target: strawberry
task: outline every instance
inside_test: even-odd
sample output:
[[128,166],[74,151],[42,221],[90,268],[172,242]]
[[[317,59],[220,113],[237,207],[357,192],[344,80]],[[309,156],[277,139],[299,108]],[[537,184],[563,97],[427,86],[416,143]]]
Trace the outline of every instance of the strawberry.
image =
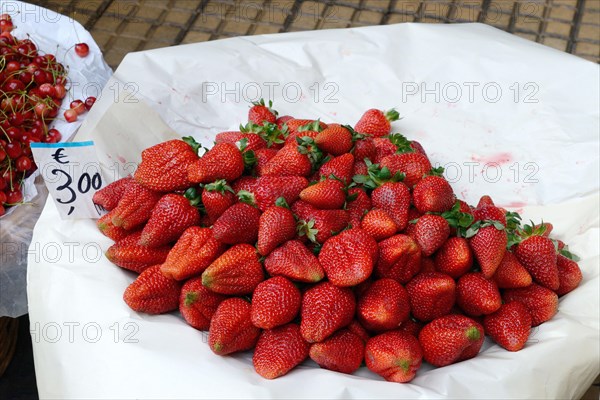
[[260,176],[264,175],[264,168],[272,158],[276,155],[278,151],[272,148],[262,148],[264,149],[259,149],[254,152],[256,159],[255,170],[257,175]]
[[492,277],[500,289],[526,287],[532,284],[532,280],[531,276],[514,255],[511,251],[506,251],[501,263]]
[[425,324],[412,318],[408,318],[400,327],[400,330],[408,333],[416,337],[418,337],[420,331],[423,327]]
[[346,200],[345,186],[342,182],[336,179],[325,179],[306,188],[300,193],[300,199],[319,209],[340,209],[344,204]]
[[271,329],[289,323],[297,316],[300,309],[301,301],[301,295],[300,291],[291,281],[284,277],[280,276],[276,276],[260,283],[256,288],[252,296],[251,317],[252,322],[256,327],[264,329]]
[[380,254],[378,262],[376,266],[376,275],[382,278],[391,278],[402,284],[408,283],[421,270],[421,251],[418,245],[413,239],[406,235],[399,234],[386,239],[379,243]]
[[224,355],[251,349],[255,346],[259,338],[260,333],[260,329],[254,326],[251,321],[251,307],[250,303],[240,298],[229,298],[222,301],[217,308],[210,322],[208,338],[208,343],[211,350],[218,355]]
[[202,285],[202,281],[201,277],[196,277],[185,282],[181,290],[179,302],[179,309],[181,314],[187,323],[196,329],[206,331],[209,329],[211,320],[221,302],[225,300],[228,296],[212,292]]
[[532,320],[532,326],[537,326],[551,319],[558,312],[558,297],[556,293],[542,286],[541,286],[534,283],[526,288],[506,289],[503,293],[503,299],[505,303],[512,301],[519,301],[526,305],[531,314]]
[[113,210],[118,204],[130,183],[133,181],[133,177],[126,177],[118,180],[97,191],[94,195],[92,200],[94,204],[100,205],[102,207],[106,210],[109,211]]
[[455,303],[456,297],[456,286],[454,280],[448,275],[437,272],[421,273],[412,279],[406,286],[409,296],[411,307],[412,315],[419,320],[424,321],[430,321],[449,313]]
[[259,217],[258,240],[257,249],[261,255],[266,256],[274,250],[278,246],[292,239],[296,236],[296,221],[294,216],[290,209],[286,207],[287,203],[281,197],[278,205],[267,208],[263,214]]
[[353,320],[345,329],[347,329],[359,337],[365,343],[367,342],[370,337],[369,333],[366,330],[357,320]]
[[299,232],[300,236],[305,236],[313,242],[323,243],[336,233],[341,231],[346,228],[349,222],[349,214],[344,210],[320,210],[303,201],[299,200],[292,205],[292,210],[297,216],[299,220]]
[[502,304],[502,300],[497,285],[491,280],[485,278],[482,273],[477,272],[473,273],[467,273],[460,278],[456,286],[456,301],[459,307],[469,316],[477,316],[491,314],[498,310]]
[[132,233],[131,231],[128,231],[121,227],[118,227],[113,224],[112,220],[114,216],[114,209],[97,220],[97,226],[99,230],[100,230],[102,234],[116,242],[124,238]]
[[414,153],[393,154],[385,157],[381,160],[380,165],[382,168],[386,166],[393,175],[399,172],[406,174],[403,183],[409,188],[411,188],[417,184],[432,168],[431,163],[425,155],[412,152]]
[[312,171],[312,165],[311,160],[308,155],[304,153],[293,142],[283,148],[262,167],[262,176],[302,176],[306,177],[310,175]]
[[348,212],[350,224],[354,227],[360,227],[363,216],[371,209],[372,205],[371,199],[363,189],[359,188],[352,188],[348,190],[348,198],[349,200],[346,206],[346,211]]
[[313,129],[316,123],[319,130],[324,130],[328,125],[324,123],[319,120],[303,119],[297,119],[293,118],[286,121],[287,129],[292,133],[298,132],[309,128]]
[[338,330],[350,324],[355,313],[356,303],[354,295],[350,288],[342,288],[335,286],[329,282],[322,282],[311,288],[305,292],[302,300],[301,313],[301,324],[300,329],[303,338],[310,343],[321,342]]
[[158,202],[152,211],[150,218],[143,229],[139,244],[148,247],[156,247],[176,241],[187,228],[200,224],[200,215],[197,209],[191,205],[189,200],[184,196],[176,194],[165,194]]
[[226,181],[221,179],[207,185],[204,188],[201,195],[202,203],[207,214],[211,225],[231,206],[236,203],[237,199],[233,189],[228,185]]
[[495,206],[495,205],[492,199],[489,195],[483,195],[480,199],[478,203],[476,208],[481,208],[484,206]]
[[398,328],[405,321],[409,318],[410,310],[409,296],[406,290],[401,284],[394,280],[389,278],[382,278],[372,283],[362,296],[360,296],[357,306],[357,316],[362,325],[367,329],[374,331],[383,331]]
[[486,220],[499,221],[502,225],[506,226],[506,216],[504,212],[499,208],[492,205],[486,205],[477,208],[473,211],[474,221],[482,220],[480,221]]
[[190,182],[206,184],[216,180],[223,179],[230,182],[240,177],[244,170],[244,158],[241,151],[235,144],[227,143],[219,143],[214,146],[204,155],[188,167],[188,178]]
[[560,287],[559,275],[557,265],[557,254],[551,239],[540,235],[535,234],[527,237],[516,246],[514,253],[519,261],[531,275],[535,282],[552,290],[556,290]]
[[197,153],[200,146],[192,137],[187,137],[182,140],[177,139],[164,142],[148,148],[141,153],[142,160],[134,174],[135,180],[147,188],[159,192],[169,192],[187,189],[191,184],[187,172],[189,167],[199,159]]
[[142,233],[138,231],[122,239],[110,247],[106,252],[107,259],[117,266],[139,273],[154,265],[163,263],[167,259],[168,255],[171,250],[171,246],[162,246],[151,248],[139,245],[138,243]]
[[426,156],[428,156],[427,155],[423,147],[418,141],[414,140],[413,139],[410,143],[410,147],[414,150],[414,152],[420,153]]
[[396,153],[397,147],[392,143],[388,137],[376,137],[372,139],[375,149],[375,156],[371,161],[375,163],[380,163],[384,158],[388,156]]
[[418,211],[422,213],[432,212],[441,213],[451,209],[455,202],[455,197],[452,189],[448,182],[441,176],[426,176],[417,183],[413,190],[413,202]]
[[250,205],[243,203],[236,203],[225,211],[215,222],[213,226],[213,235],[218,241],[229,244],[247,243],[252,244],[256,243],[258,237],[259,225],[259,221],[261,214],[258,209]]
[[348,329],[342,329],[323,341],[318,343],[313,343],[310,347],[309,354],[310,358],[318,364],[322,368],[343,373],[351,374],[359,368],[364,358],[365,343],[361,337]]
[[267,149],[267,142],[258,134],[251,132],[246,133],[238,131],[230,131],[228,132],[224,132],[218,133],[215,137],[215,144],[224,143],[228,143],[236,145],[238,141],[239,142],[245,139],[246,141],[246,145],[243,152],[250,151],[256,151],[260,149]]
[[243,295],[252,293],[258,284],[264,280],[264,273],[255,248],[248,244],[238,244],[233,246],[213,262],[202,274],[202,279],[203,285],[215,292],[224,294],[235,295]]
[[272,101],[269,101],[268,108],[265,104],[264,99],[259,99],[261,100],[252,103],[253,105],[250,109],[248,113],[248,120],[253,123],[259,125],[263,125],[264,122],[271,123],[275,123],[277,119],[277,111],[272,109]]
[[363,218],[361,222],[361,228],[374,238],[377,242],[388,238],[394,235],[398,231],[397,226],[393,219],[386,211],[379,209],[371,209]]
[[116,208],[111,211],[113,215],[112,221],[113,225],[127,230],[131,230],[147,222],[150,217],[155,206],[161,198],[162,194],[146,188],[133,180],[127,187],[123,195]]
[[525,345],[530,335],[532,319],[528,308],[522,303],[518,301],[513,301],[501,306],[498,311],[485,316],[483,325],[486,333],[497,343],[508,351],[517,351],[522,349]]
[[161,274],[159,264],[145,269],[127,288],[124,293],[123,298],[126,304],[134,311],[152,314],[160,314],[172,311],[177,309],[179,304],[179,298],[181,287],[180,283]]
[[445,243],[450,233],[450,228],[447,220],[438,215],[426,214],[419,218],[415,225],[414,235],[415,239],[422,251],[423,255],[427,257],[431,255]]
[[194,226],[186,229],[169,253],[161,268],[161,272],[167,277],[178,280],[184,280],[196,275],[200,274],[226,250],[225,245],[217,241],[213,236],[211,229]]
[[371,196],[373,207],[382,209],[388,213],[394,220],[399,231],[401,231],[405,229],[408,223],[408,212],[410,205],[410,193],[407,186],[400,182],[387,182],[372,191]]
[[314,140],[316,144],[323,152],[333,154],[331,155],[338,156],[347,153],[353,148],[353,136],[351,131],[344,126],[336,125],[329,125],[327,128],[318,133]]
[[557,265],[560,283],[556,293],[561,296],[570,292],[580,285],[579,284],[582,280],[582,274],[577,262],[566,257],[561,254],[557,254]]
[[252,181],[246,180],[240,184],[235,185],[234,190],[238,189],[238,197],[249,204],[254,204],[263,212],[269,207],[274,206],[279,197],[283,197],[287,204],[291,205],[298,199],[301,192],[310,184],[306,178],[298,176],[262,176]]
[[266,271],[272,276],[285,276],[293,281],[306,282],[317,282],[324,278],[324,271],[316,256],[301,242],[297,240],[290,240],[270,253],[264,262]]
[[354,175],[353,171],[354,167],[354,157],[351,153],[347,153],[331,159],[323,164],[320,168],[318,172],[320,176],[329,177],[334,176],[339,179],[346,184],[350,184]]
[[319,254],[319,261],[323,268],[329,281],[336,286],[354,286],[364,281],[370,276],[378,257],[378,249],[376,241],[365,231],[361,229],[353,228],[330,238],[324,243]]
[[368,109],[361,117],[354,127],[354,130],[360,133],[367,134],[377,137],[385,136],[391,132],[391,124],[389,123],[399,119],[399,114],[395,109],[391,109],[385,112],[375,109]]
[[468,272],[471,268],[473,264],[473,256],[467,240],[461,237],[450,237],[437,251],[435,254],[435,270],[449,275],[453,278],[456,279]]
[[484,340],[484,332],[483,328],[480,324],[469,318],[464,316],[463,315],[448,315],[435,319],[424,327],[419,334],[419,341],[423,350],[423,358],[429,363],[435,366],[440,367],[448,365],[475,357],[479,352]]
[[402,383],[408,382],[413,379],[421,365],[423,356],[423,352],[418,340],[414,336],[399,330],[395,330],[378,335],[372,338],[367,342],[365,350],[365,360],[368,369],[381,376],[388,381]]
[[354,157],[356,161],[364,161],[365,158],[370,160],[370,161],[374,162],[376,157],[377,151],[373,137],[367,136],[362,137],[364,138],[360,138],[355,142],[353,151]]
[[277,125],[279,129],[283,129],[284,125],[285,125],[287,129],[287,122],[294,119],[292,116],[285,115],[283,116],[279,116],[276,121],[276,125]]
[[469,244],[479,264],[484,277],[489,278],[493,276],[503,259],[508,241],[506,232],[500,223],[492,221],[478,221],[471,226],[467,232],[467,238],[470,238]]
[[263,331],[256,346],[252,360],[255,370],[262,377],[268,379],[274,379],[284,375],[300,364],[308,357],[309,351],[309,344],[305,341],[300,333],[300,327],[296,324],[291,323],[269,330]]

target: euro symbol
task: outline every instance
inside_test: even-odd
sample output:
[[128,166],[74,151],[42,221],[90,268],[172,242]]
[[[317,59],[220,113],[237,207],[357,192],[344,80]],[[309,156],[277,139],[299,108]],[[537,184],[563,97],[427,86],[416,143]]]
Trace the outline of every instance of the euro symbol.
[[59,148],[52,156],[55,161],[60,164],[68,164],[68,161],[62,162],[64,161],[61,161],[62,158],[66,158],[68,156],[61,153],[64,151],[64,148]]

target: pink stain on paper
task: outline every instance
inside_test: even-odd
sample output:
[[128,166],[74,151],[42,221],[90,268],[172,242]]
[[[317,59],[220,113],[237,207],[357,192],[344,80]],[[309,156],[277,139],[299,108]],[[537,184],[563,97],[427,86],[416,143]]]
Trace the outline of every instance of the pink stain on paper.
[[124,164],[127,163],[126,159],[123,157],[119,155],[118,157],[117,155],[117,159],[119,162]]
[[472,161],[479,162],[485,164],[494,164],[501,165],[506,164],[512,161],[513,157],[511,153],[505,152],[493,154],[492,155],[482,156],[472,155],[471,158]]

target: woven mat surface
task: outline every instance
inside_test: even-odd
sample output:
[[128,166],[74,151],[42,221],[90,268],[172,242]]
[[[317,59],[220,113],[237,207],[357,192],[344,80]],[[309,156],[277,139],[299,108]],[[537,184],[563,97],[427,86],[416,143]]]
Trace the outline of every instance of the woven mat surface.
[[600,63],[600,0],[431,0],[427,1],[411,0],[294,0],[55,0],[28,0],[34,3],[70,16],[84,25],[91,33],[104,52],[106,60],[114,69],[128,52],[162,47],[184,43],[192,43],[234,36],[334,28],[340,28],[406,22],[449,23],[470,22],[482,22],[526,38]]

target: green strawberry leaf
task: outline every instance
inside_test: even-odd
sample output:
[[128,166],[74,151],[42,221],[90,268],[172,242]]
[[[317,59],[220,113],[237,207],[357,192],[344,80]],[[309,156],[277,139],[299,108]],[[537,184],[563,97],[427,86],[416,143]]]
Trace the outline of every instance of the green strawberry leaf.
[[281,207],[289,209],[290,208],[287,202],[284,197],[280,197],[275,201],[275,205]]
[[253,206],[256,207],[256,203],[254,194],[248,191],[244,190],[240,190],[237,194],[239,201]]
[[411,153],[415,151],[411,146],[411,141],[409,140],[403,135],[399,133],[389,134],[388,138],[392,144],[393,144],[397,147],[396,153],[400,154],[405,153]]
[[385,116],[388,121],[392,122],[401,119],[398,111],[393,108],[384,113]]
[[429,175],[434,176],[438,176],[442,177],[443,176],[444,168],[440,166],[439,167],[435,167],[430,170],[428,174]]
[[310,131],[320,132],[324,129],[321,128],[320,122],[320,118],[316,120],[311,122],[305,125],[298,127],[297,131],[299,132]]
[[216,180],[216,181],[206,185],[204,188],[207,191],[212,192],[216,191],[222,193],[226,191],[228,191],[235,194],[234,190],[228,185],[226,180],[222,179],[218,180]]
[[193,137],[189,136],[185,137],[183,137],[182,140],[186,143],[191,146],[194,153],[198,154],[199,149],[203,148],[202,147],[202,145],[196,141]]
[[571,260],[576,262],[580,261],[580,257],[579,257],[575,254],[569,251],[567,246],[563,247],[565,248],[559,250],[558,253]]
[[316,235],[318,234],[318,229],[314,228],[315,221],[312,219],[307,222],[303,220],[298,221],[297,228],[297,232],[300,237],[305,236],[313,243],[318,243],[316,239]]

